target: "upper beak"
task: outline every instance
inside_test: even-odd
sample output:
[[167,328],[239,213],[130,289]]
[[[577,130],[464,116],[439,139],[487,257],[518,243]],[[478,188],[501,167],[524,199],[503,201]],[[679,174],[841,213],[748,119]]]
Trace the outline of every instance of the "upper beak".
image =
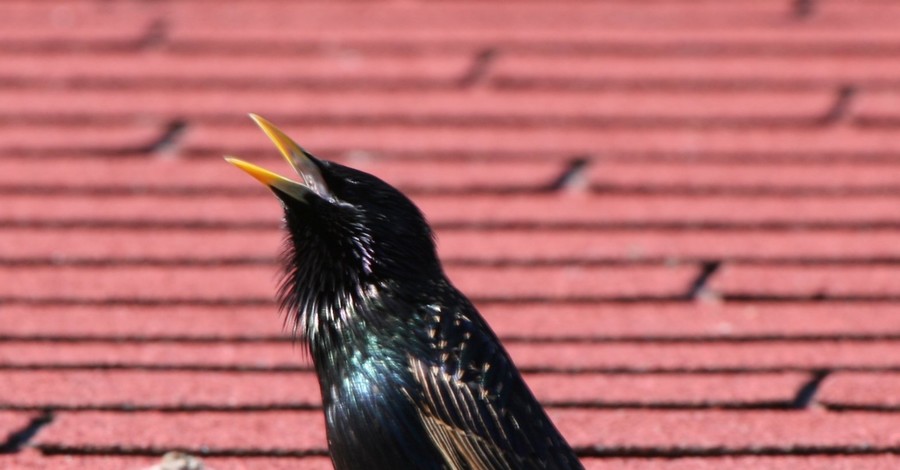
[[283,156],[300,177],[301,181],[296,181],[287,178],[248,162],[232,157],[225,157],[225,160],[243,170],[265,185],[300,201],[306,201],[306,195],[312,192],[327,200],[332,200],[333,196],[328,189],[318,167],[314,162],[314,157],[307,152],[271,123],[260,116],[254,114],[250,114],[251,119],[261,128],[277,147]]

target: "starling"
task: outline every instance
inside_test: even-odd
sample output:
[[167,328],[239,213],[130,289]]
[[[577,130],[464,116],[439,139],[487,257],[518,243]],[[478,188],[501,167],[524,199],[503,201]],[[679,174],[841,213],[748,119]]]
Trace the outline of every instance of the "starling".
[[236,158],[225,158],[267,186],[276,195],[283,208],[287,234],[282,259],[285,272],[278,296],[297,337],[307,348],[316,370],[323,401],[329,449],[335,469],[582,469],[573,452],[526,385],[504,347],[470,301],[448,281],[437,256],[433,234],[419,209],[398,190],[372,175],[339,164],[315,158],[265,119],[251,115],[300,177],[292,180]]

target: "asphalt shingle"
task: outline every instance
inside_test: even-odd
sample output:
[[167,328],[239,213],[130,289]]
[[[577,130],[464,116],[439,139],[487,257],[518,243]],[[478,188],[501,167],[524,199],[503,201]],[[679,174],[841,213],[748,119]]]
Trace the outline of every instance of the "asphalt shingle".
[[268,194],[220,159],[226,153],[284,169],[269,141],[245,118],[247,111],[266,115],[315,154],[372,172],[407,192],[435,226],[440,254],[452,279],[476,302],[589,469],[891,469],[899,467],[900,329],[900,107],[900,8],[888,2],[840,0],[525,2],[386,1],[309,3],[275,1],[10,1],[0,5],[0,317],[0,468],[150,468],[173,448],[200,454],[209,469],[329,468],[317,384],[301,348],[293,344],[275,305],[280,210]]

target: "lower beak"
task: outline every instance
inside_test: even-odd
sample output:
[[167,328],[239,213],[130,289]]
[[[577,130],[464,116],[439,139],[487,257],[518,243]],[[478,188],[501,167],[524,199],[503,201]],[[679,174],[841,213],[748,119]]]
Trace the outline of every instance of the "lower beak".
[[248,162],[232,157],[225,157],[226,161],[243,170],[274,191],[276,190],[300,201],[305,201],[307,194],[311,192],[310,190],[301,184],[258,166]]

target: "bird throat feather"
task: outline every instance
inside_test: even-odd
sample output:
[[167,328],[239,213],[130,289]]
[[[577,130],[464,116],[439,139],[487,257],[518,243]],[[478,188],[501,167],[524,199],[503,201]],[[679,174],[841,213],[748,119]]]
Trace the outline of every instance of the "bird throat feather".
[[356,222],[351,218],[331,218],[341,223],[328,227],[313,227],[308,225],[310,219],[297,220],[288,213],[285,219],[287,233],[280,258],[283,269],[283,274],[278,293],[280,306],[295,338],[308,346],[317,345],[326,349],[338,342],[340,336],[345,341],[357,331],[365,328],[365,324],[379,321],[368,309],[378,298],[377,286],[373,278],[373,242],[361,223]]

